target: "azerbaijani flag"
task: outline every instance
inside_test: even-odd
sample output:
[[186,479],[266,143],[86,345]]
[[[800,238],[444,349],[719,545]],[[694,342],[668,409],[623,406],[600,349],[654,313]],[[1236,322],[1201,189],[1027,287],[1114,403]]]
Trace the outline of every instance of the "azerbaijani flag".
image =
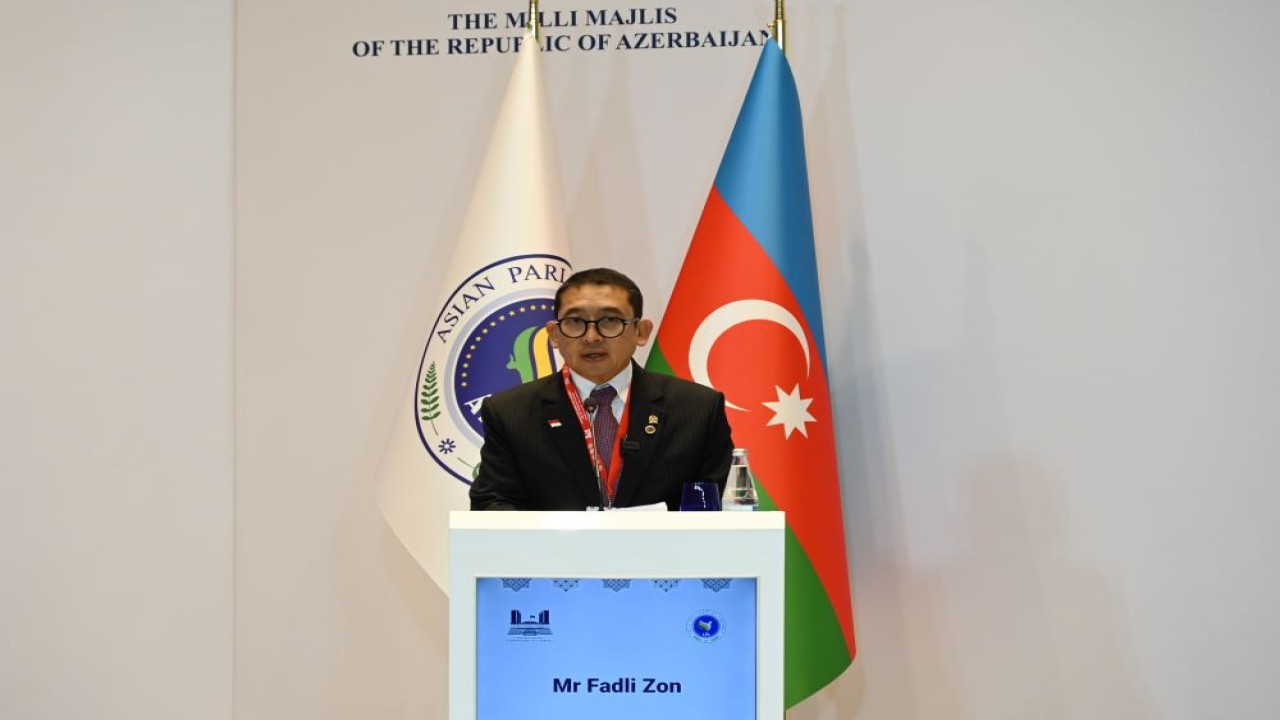
[[694,380],[724,392],[735,443],[749,450],[749,460],[761,492],[762,509],[787,512],[785,705],[790,708],[826,685],[852,663],[855,645],[832,411],[829,393],[802,124],[797,91],[789,63],[775,41],[766,44],[678,278],[646,367]]

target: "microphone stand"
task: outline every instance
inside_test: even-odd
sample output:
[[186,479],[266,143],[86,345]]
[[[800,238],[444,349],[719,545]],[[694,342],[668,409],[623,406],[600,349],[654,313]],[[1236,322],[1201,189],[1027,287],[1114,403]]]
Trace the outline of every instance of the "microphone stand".
[[[594,473],[601,502],[600,509],[605,510],[612,509],[612,503],[608,497],[605,484],[600,472],[599,449],[593,439],[593,445],[595,452],[591,458]],[[593,423],[593,433],[594,431],[594,416],[599,408],[599,401],[594,397],[589,396],[582,400],[583,407],[588,413]]]

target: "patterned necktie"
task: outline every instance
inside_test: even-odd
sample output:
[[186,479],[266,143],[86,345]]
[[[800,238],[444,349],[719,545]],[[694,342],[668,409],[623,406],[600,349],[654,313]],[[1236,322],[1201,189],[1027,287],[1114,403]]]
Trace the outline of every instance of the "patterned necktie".
[[[593,419],[593,435],[598,456],[603,464],[607,479],[607,474],[611,463],[612,453],[619,425],[617,420],[612,411],[612,403],[617,394],[616,389],[608,385],[604,385],[593,389],[590,396],[596,400],[598,404]],[[610,486],[607,491],[612,495],[614,487]]]

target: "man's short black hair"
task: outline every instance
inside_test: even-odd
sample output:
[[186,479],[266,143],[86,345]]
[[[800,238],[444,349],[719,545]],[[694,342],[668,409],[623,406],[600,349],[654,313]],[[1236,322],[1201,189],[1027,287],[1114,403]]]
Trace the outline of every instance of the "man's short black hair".
[[568,290],[588,285],[597,285],[620,288],[626,292],[628,301],[632,307],[635,319],[643,316],[643,296],[635,282],[625,275],[615,270],[608,268],[592,268],[575,272],[557,289],[554,300],[553,311],[556,317],[560,316],[562,295]]

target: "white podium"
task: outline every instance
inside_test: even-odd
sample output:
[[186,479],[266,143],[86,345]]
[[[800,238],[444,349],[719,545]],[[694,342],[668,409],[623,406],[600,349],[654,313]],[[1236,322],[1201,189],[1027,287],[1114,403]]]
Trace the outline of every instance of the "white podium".
[[463,512],[450,513],[450,720],[455,720],[653,718],[664,720],[783,720],[784,513],[776,512],[665,513],[661,512]]

